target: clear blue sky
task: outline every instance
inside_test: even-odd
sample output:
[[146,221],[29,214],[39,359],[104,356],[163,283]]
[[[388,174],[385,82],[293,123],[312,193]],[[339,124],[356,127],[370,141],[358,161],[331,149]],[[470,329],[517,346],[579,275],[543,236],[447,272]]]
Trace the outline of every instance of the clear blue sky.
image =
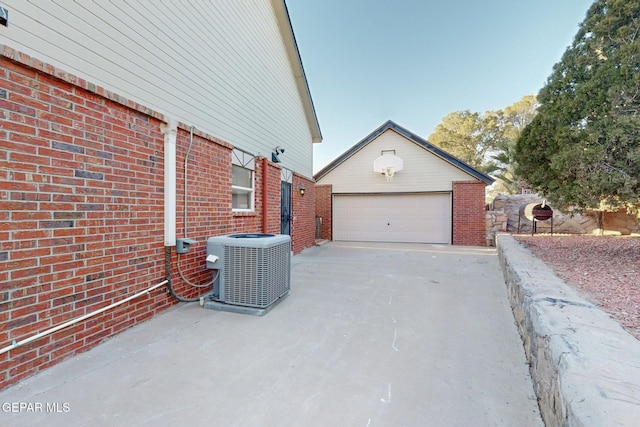
[[593,0],[286,0],[287,5],[324,140],[314,146],[314,173],[389,119],[427,139],[444,116],[453,111],[470,110],[480,112],[501,109],[515,103],[525,95],[537,93],[573,39]]

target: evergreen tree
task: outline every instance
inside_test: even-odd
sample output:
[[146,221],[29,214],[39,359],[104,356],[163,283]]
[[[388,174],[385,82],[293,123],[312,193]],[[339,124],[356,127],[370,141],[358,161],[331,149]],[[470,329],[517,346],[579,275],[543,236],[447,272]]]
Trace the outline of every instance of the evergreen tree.
[[573,206],[579,209],[612,210],[624,207],[638,209],[640,198],[639,178],[640,174],[640,2],[636,0],[597,0],[590,8],[572,44],[566,51],[538,96],[538,114],[522,133],[516,145],[515,158],[517,165],[516,172],[538,191],[544,194],[559,207]]

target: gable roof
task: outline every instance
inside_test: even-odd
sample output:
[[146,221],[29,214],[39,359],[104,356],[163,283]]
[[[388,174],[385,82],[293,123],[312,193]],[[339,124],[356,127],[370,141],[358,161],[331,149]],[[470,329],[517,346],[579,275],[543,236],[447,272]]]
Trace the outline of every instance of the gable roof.
[[489,185],[493,183],[495,179],[480,171],[463,161],[430,143],[426,140],[413,133],[392,121],[390,119],[386,122],[323,168],[314,175],[314,179],[318,181],[340,165],[384,132],[390,129],[394,131],[420,146],[445,161]]
[[312,138],[312,142],[317,143],[321,142],[323,138],[321,132],[315,109],[302,63],[300,54],[293,30],[292,25],[285,0],[271,0],[283,39],[289,60],[294,76],[298,91],[299,91],[305,114],[308,123]]

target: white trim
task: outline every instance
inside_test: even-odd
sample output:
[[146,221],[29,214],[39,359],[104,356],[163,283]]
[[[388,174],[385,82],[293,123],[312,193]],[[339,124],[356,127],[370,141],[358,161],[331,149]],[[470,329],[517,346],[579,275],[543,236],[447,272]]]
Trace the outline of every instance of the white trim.
[[281,171],[281,181],[289,183],[292,183],[293,173],[294,172],[290,170],[285,168],[282,168]]
[[[237,193],[246,193],[250,194],[250,198],[249,202],[250,206],[249,208],[233,208],[233,199],[232,201],[232,212],[254,212],[255,208],[255,171],[250,169],[234,163],[234,165],[250,171],[251,175],[251,183],[252,187],[248,187],[238,186],[232,184],[232,198],[233,198],[233,192],[235,189]],[[233,173],[233,164],[232,166],[232,175]]]
[[255,171],[255,156],[249,153],[239,149],[234,148],[232,152],[232,164],[234,164],[250,170]]

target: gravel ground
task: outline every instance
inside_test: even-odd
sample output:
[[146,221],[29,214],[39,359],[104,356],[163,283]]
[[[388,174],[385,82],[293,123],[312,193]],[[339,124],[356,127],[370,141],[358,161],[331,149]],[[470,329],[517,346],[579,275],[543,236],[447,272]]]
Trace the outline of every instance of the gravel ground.
[[600,307],[640,341],[640,236],[626,237],[606,237],[575,235],[525,235],[513,235],[517,240],[526,247],[537,257],[552,267],[558,276],[577,289],[587,299]]

